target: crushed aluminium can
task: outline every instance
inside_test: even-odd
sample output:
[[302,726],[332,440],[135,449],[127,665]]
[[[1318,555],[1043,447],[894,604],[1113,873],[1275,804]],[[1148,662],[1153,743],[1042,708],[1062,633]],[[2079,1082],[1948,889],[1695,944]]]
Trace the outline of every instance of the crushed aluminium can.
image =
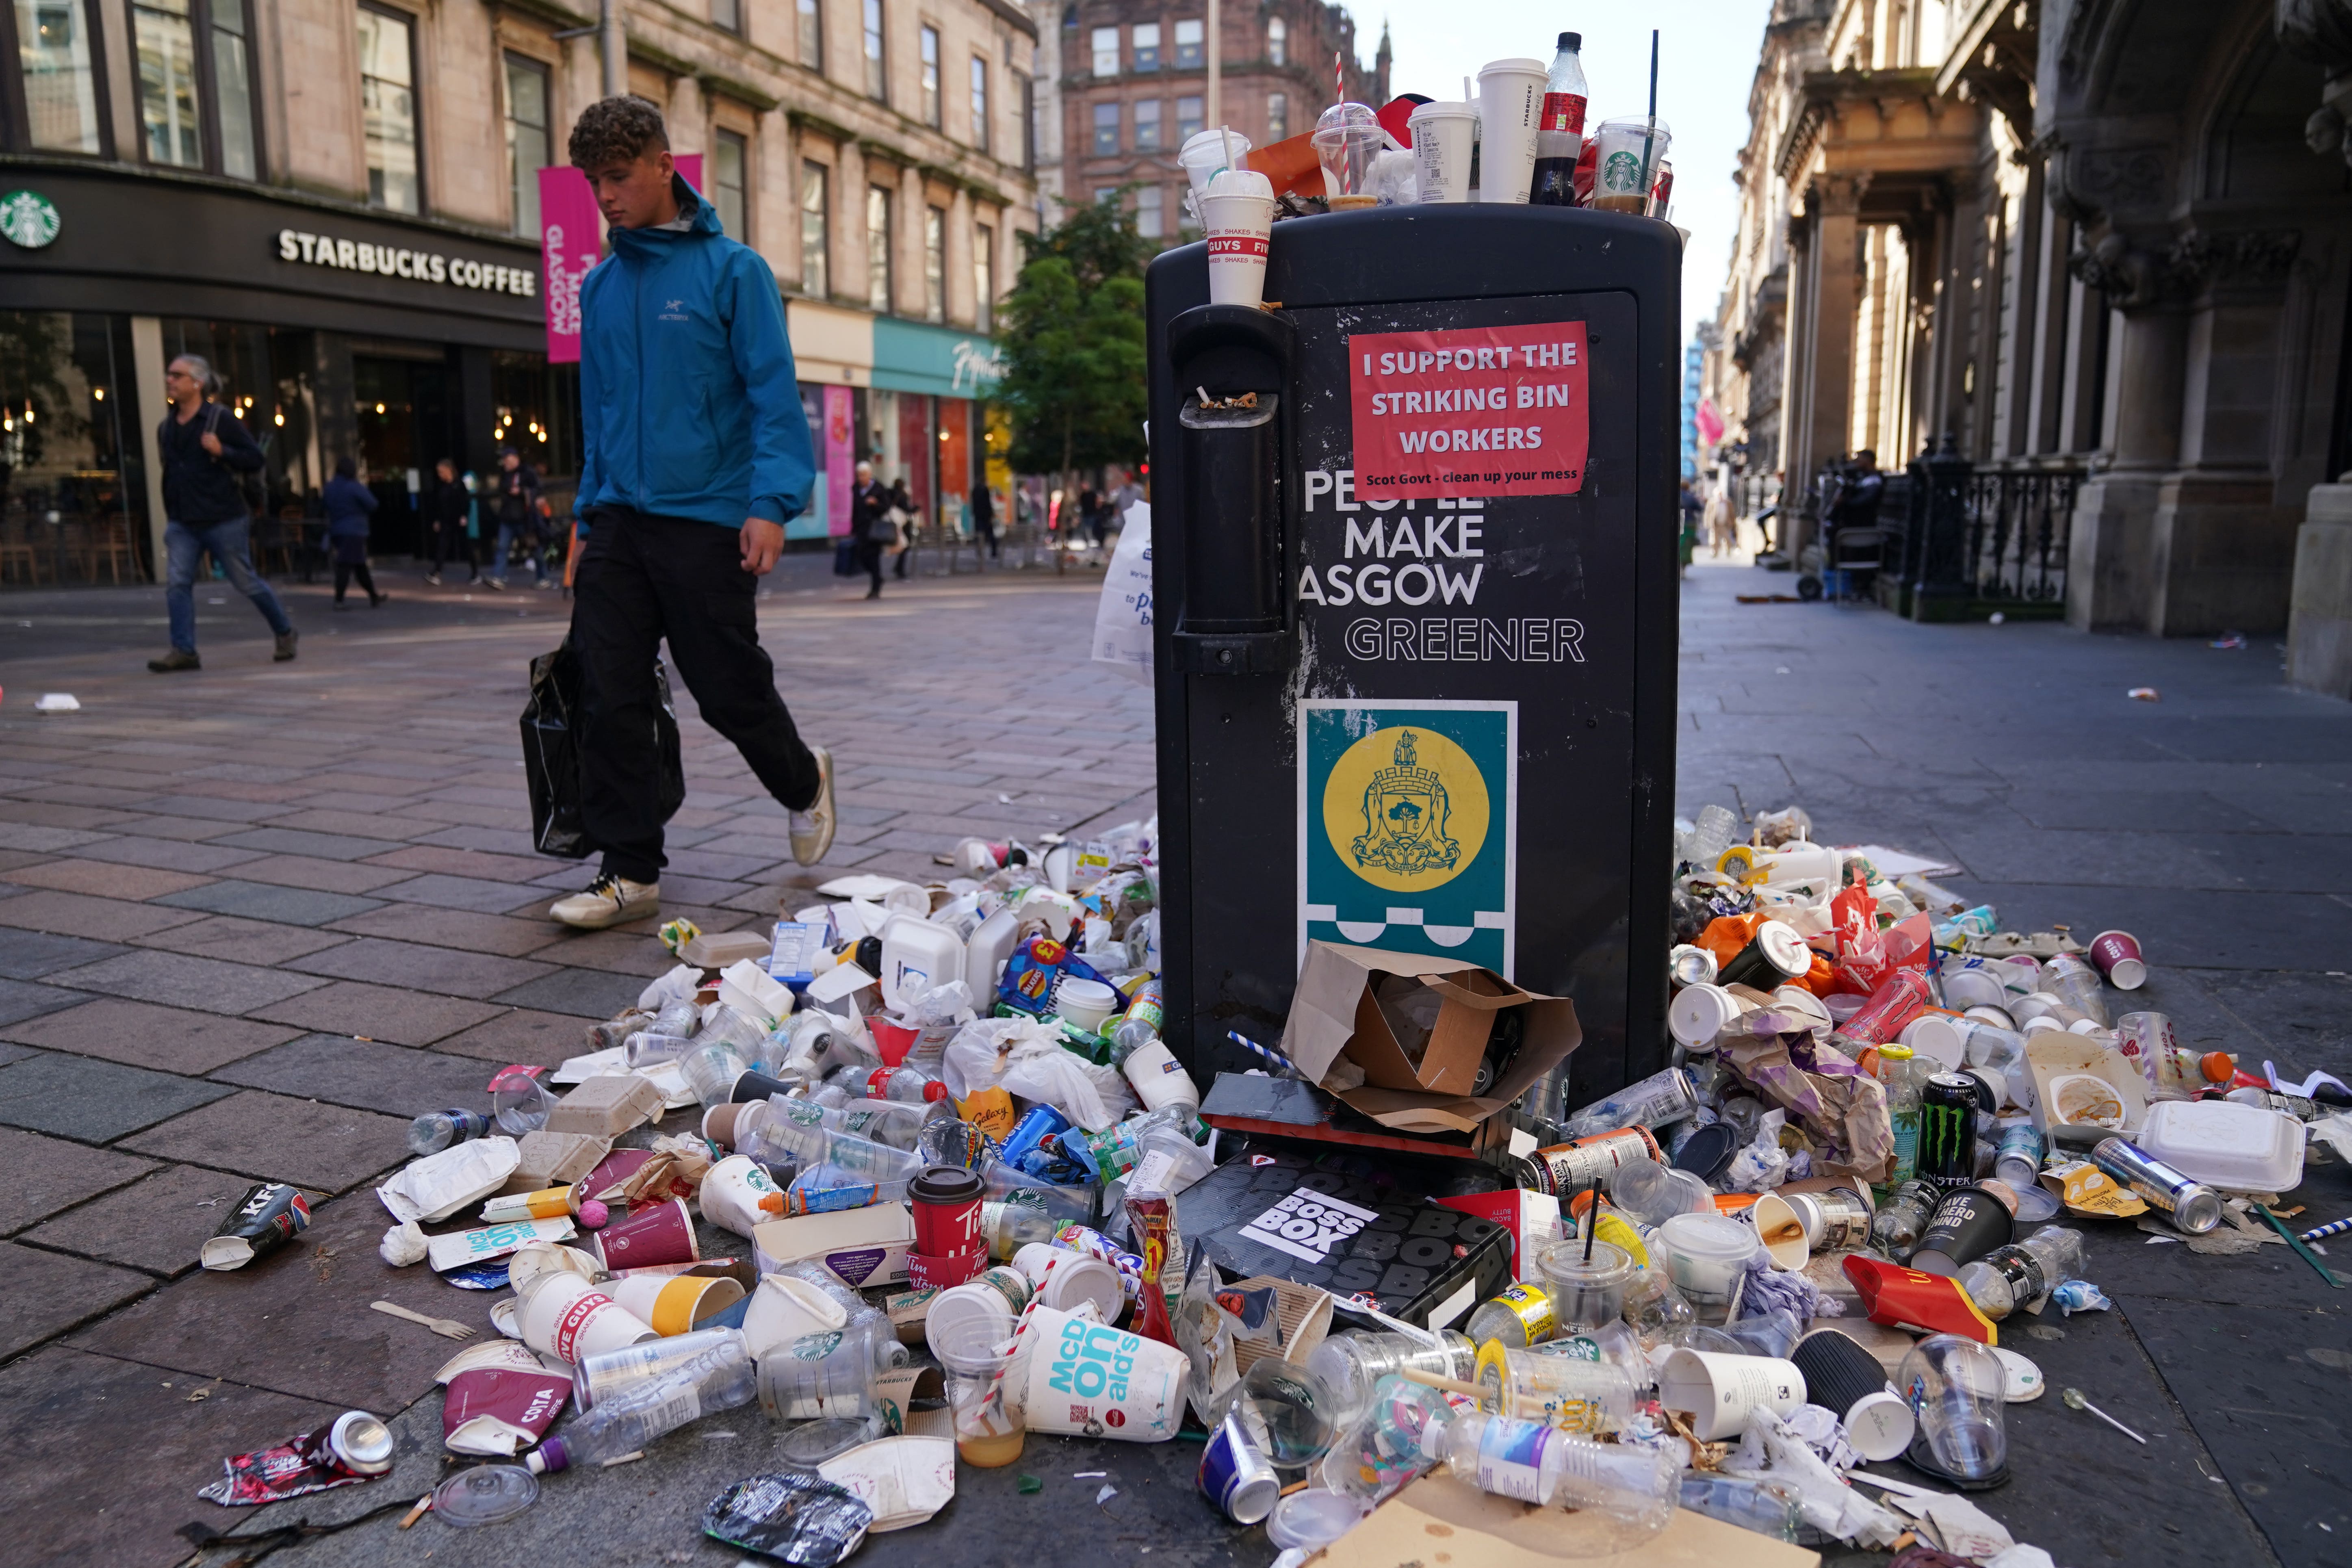
[[232,1212],[200,1248],[200,1264],[207,1270],[232,1271],[280,1248],[309,1226],[311,1218],[307,1198],[291,1184],[264,1182],[248,1188]]
[[255,1506],[377,1479],[393,1468],[394,1441],[384,1422],[365,1411],[349,1411],[326,1426],[259,1451],[236,1456],[225,1461],[223,1479],[199,1489],[198,1495],[224,1506]]

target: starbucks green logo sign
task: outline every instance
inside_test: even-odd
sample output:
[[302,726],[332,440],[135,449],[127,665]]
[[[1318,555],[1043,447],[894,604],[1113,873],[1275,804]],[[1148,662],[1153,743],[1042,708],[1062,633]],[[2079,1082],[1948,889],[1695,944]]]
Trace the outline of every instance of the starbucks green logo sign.
[[56,240],[62,224],[58,210],[48,199],[36,192],[21,189],[0,195],[0,232],[15,244],[25,248],[40,248]]

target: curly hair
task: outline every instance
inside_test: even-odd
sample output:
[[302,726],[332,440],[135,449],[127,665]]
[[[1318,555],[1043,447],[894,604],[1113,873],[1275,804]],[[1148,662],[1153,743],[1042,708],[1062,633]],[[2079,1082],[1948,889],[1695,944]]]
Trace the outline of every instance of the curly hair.
[[669,148],[662,112],[648,100],[633,95],[608,97],[591,104],[581,113],[570,135],[568,150],[572,165],[585,170],[629,162],[651,153]]

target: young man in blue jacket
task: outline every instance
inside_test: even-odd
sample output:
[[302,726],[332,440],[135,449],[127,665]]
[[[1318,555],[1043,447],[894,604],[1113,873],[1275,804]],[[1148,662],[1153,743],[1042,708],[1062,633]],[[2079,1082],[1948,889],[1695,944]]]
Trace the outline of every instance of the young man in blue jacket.
[[602,872],[587,890],[555,902],[550,914],[572,927],[598,930],[657,910],[664,830],[655,661],[662,640],[705,721],[737,747],[767,790],[788,809],[792,854],[804,866],[821,860],[835,835],[832,757],[801,741],[757,637],[754,588],[781,555],[786,521],[804,510],[814,481],[812,450],[775,279],[758,255],[724,234],[714,209],[675,172],[660,112],[642,99],[617,96],[591,104],[570,134],[570,160],[587,175],[610,229],[610,255],[589,272],[582,289],[583,468],[576,505],[589,530],[577,568],[572,635],[584,673],[581,757],[583,826],[603,852]]

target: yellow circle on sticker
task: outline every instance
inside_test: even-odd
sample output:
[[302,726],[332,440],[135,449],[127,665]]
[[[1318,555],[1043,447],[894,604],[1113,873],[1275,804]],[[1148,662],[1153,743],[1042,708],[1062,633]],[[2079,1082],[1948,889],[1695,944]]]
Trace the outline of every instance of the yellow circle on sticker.
[[1324,787],[1321,811],[1327,837],[1341,862],[1365,880],[1386,889],[1407,893],[1432,890],[1452,880],[1474,861],[1487,834],[1490,805],[1486,783],[1472,757],[1450,738],[1425,729],[1396,725],[1377,730],[1351,745],[1334,763]]

